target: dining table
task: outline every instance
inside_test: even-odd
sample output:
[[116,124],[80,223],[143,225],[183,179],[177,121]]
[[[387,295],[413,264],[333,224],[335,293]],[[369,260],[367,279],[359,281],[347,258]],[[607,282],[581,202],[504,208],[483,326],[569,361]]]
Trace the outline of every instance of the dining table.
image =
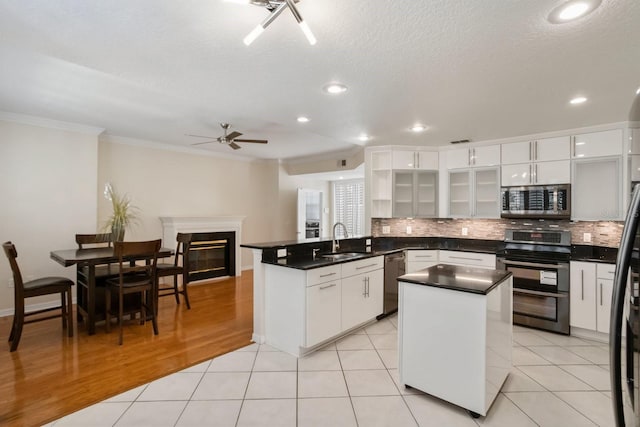
[[[96,269],[100,268],[101,272],[112,266],[113,277],[118,274],[118,265],[111,265],[120,261],[115,255],[113,247],[97,247],[99,248],[71,249],[54,250],[50,252],[50,257],[64,267],[76,265],[76,288],[77,294],[76,301],[78,322],[85,321],[89,336],[95,334],[96,321],[105,319],[103,313],[99,311],[96,275]],[[173,253],[173,249],[167,248],[161,248],[158,254],[158,258],[170,257]],[[126,258],[131,262],[148,260],[148,257],[138,256]]]

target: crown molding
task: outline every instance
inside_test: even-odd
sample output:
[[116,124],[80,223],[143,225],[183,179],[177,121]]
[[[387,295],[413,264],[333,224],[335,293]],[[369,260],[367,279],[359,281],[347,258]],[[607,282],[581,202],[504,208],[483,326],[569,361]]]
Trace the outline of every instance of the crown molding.
[[17,123],[42,127],[52,129],[76,132],[97,136],[104,132],[104,128],[89,126],[76,123],[68,122],[21,114],[3,111],[0,111],[0,120]]

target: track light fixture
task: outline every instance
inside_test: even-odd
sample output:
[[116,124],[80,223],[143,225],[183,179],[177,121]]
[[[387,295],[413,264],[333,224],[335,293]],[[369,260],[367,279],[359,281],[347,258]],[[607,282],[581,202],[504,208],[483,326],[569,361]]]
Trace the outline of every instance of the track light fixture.
[[317,40],[311,31],[308,25],[304,20],[295,5],[295,0],[254,0],[247,3],[264,7],[270,11],[270,15],[260,24],[253,29],[243,40],[244,44],[248,46],[258,37],[262,34],[268,25],[269,25],[281,14],[284,9],[288,7],[291,11],[310,44],[315,45]]

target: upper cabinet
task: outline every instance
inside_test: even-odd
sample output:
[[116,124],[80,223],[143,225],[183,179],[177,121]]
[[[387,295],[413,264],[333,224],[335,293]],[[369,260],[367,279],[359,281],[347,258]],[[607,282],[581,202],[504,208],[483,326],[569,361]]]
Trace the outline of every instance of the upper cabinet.
[[566,160],[570,159],[570,136],[546,138],[532,141],[502,144],[501,147],[501,159],[502,164],[513,164],[533,162]]
[[394,174],[393,197],[393,217],[437,217],[438,213],[437,183],[438,177],[438,171],[418,171],[396,170]]
[[622,155],[623,132],[620,128],[613,130],[589,133],[572,136],[572,158],[576,159],[581,158],[613,156]]
[[368,173],[366,177],[368,188],[366,192],[369,200],[369,206],[370,218],[387,218],[391,217],[392,209],[392,154],[391,150],[383,150],[379,151],[369,151],[367,158],[369,164]]
[[446,169],[460,169],[472,167],[477,167],[496,166],[500,165],[500,145],[493,145],[470,148],[466,148],[450,150],[446,151]]
[[502,161],[501,186],[536,185],[565,184],[570,182],[570,136],[548,138],[524,142],[501,144]]
[[432,151],[422,151],[399,149],[394,149],[392,152],[392,169],[397,170],[417,169],[420,170],[438,170],[438,152]]

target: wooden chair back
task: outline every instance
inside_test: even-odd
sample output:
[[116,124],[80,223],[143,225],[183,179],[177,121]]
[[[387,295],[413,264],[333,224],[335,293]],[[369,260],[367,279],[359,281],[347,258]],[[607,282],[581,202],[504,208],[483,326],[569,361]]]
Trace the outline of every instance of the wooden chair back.
[[91,247],[103,246],[112,247],[112,233],[102,233],[100,234],[76,234],[75,237],[76,242],[78,245],[79,249],[83,249],[86,245],[91,245]]
[[182,265],[186,273],[188,269],[188,256],[192,237],[192,233],[177,233],[177,244],[174,261],[174,266],[179,266],[179,258],[182,258]]
[[[134,273],[140,273],[148,275],[150,279],[155,281],[158,253],[161,247],[161,239],[147,241],[134,241],[132,242],[118,241],[114,243],[114,255],[118,258],[119,266],[119,273],[121,280],[124,275]],[[130,257],[145,258],[146,262],[143,264],[129,263]]]
[[17,251],[14,244],[10,240],[2,244],[5,253],[9,261],[13,275],[15,294],[16,307],[18,305],[18,301],[21,301],[23,305],[24,297],[24,288],[22,276],[17,262]]

